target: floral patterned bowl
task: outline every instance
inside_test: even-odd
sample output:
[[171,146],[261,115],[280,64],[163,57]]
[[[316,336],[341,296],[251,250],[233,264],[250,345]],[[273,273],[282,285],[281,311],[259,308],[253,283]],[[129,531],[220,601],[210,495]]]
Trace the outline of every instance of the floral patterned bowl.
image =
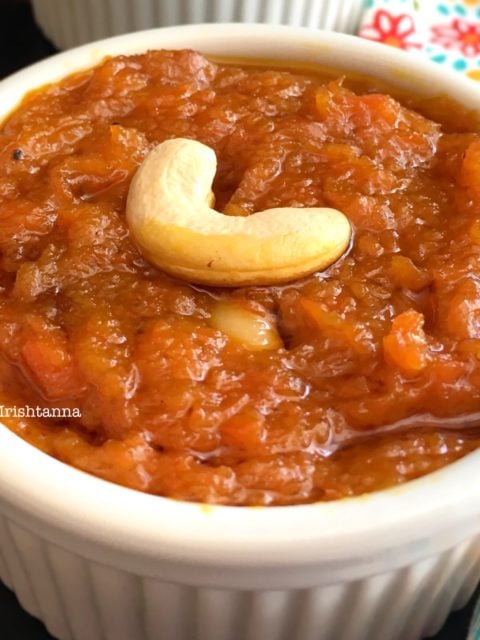
[[472,79],[480,80],[480,0],[443,0],[439,2],[432,2],[428,0],[367,0],[359,29],[359,35],[368,39],[392,45],[405,50],[419,53],[448,68],[464,73]]

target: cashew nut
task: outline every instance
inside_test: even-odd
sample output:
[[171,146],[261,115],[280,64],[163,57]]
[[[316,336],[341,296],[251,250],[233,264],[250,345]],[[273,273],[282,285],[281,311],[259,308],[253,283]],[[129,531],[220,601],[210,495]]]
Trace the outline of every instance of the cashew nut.
[[209,147],[191,139],[174,139],[161,143],[149,153],[132,181],[127,202],[127,219],[133,239],[146,259],[173,276],[196,283],[228,287],[284,283],[326,268],[344,253],[350,242],[351,229],[347,218],[337,210],[325,208],[279,208],[266,210],[246,217],[227,216],[212,209],[214,198],[211,188],[217,165],[215,152]]
[[252,351],[267,350],[275,350],[281,348],[283,344],[276,325],[275,319],[267,315],[262,316],[243,306],[241,302],[230,298],[217,301],[213,306],[209,323],[214,328],[220,331]]

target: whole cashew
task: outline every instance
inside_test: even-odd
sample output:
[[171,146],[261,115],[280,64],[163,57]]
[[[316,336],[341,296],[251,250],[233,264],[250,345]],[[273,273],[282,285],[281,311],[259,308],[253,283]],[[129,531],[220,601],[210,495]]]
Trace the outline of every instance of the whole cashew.
[[351,236],[351,227],[346,217],[337,210],[325,208],[279,208],[266,210],[246,217],[227,216],[212,209],[214,198],[211,188],[217,165],[215,152],[209,147],[191,139],[174,139],[161,143],[149,153],[132,181],[127,202],[127,219],[132,236],[144,257],[155,265],[173,276],[196,283],[228,287],[284,283],[325,268],[337,260],[347,249]]

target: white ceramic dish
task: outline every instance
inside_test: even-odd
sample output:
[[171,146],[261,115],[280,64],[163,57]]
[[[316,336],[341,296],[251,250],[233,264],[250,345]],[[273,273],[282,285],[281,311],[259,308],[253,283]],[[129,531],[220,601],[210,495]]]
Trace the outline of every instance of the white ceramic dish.
[[33,5],[38,23],[52,42],[62,50],[96,40],[133,31],[190,23],[238,22],[280,24],[318,28],[354,34],[357,30],[366,0],[33,0]]
[[[0,426],[0,578],[16,592],[24,608],[44,621],[53,635],[64,640],[335,640],[415,640],[438,631],[450,610],[465,604],[480,576],[480,450],[432,475],[392,490],[337,502],[290,507],[258,508],[205,507],[141,494],[89,476],[50,459]],[[400,51],[347,36],[292,28],[255,25],[203,25],[164,29],[119,37],[62,54],[25,70],[0,83],[0,117],[7,115],[27,91],[100,61],[106,55],[137,52],[152,48],[194,48],[209,54],[243,56],[323,64],[370,73],[426,95],[448,93],[472,109],[480,104],[480,87],[464,79]]]

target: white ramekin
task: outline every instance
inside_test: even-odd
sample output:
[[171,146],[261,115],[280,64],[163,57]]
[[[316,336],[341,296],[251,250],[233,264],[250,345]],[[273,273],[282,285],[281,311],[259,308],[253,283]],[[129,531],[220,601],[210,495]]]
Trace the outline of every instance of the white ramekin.
[[356,33],[366,0],[32,0],[37,20],[49,39],[61,50],[96,40],[133,31],[190,23],[222,23],[233,22],[281,24],[331,30],[347,33]]
[[[336,502],[292,507],[262,508],[205,507],[142,494],[96,479],[45,456],[0,425],[0,577],[15,591],[26,610],[43,620],[53,635],[64,640],[360,640],[416,640],[437,631],[451,610],[465,604],[480,576],[480,450],[427,477],[390,490]],[[194,48],[209,54],[309,62],[366,72],[423,95],[448,94],[472,109],[480,104],[480,87],[458,76],[395,49],[343,35],[276,26],[252,25],[202,25],[155,30],[111,39],[59,55],[27,69],[0,83],[0,117],[4,117],[28,91],[100,61],[104,56],[143,51],[150,48]]]

